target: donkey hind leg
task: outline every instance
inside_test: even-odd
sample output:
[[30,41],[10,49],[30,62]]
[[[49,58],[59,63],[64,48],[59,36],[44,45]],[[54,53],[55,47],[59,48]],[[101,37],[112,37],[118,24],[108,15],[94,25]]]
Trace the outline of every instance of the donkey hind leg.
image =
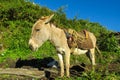
[[92,66],[96,65],[95,62],[95,48],[90,49],[87,53],[87,55],[91,62]]
[[96,65],[95,60],[95,48],[91,49],[90,50],[91,55],[92,65]]
[[63,62],[64,64],[63,59],[63,55],[59,53],[58,54],[60,67],[60,76],[63,77],[64,75],[64,65]]

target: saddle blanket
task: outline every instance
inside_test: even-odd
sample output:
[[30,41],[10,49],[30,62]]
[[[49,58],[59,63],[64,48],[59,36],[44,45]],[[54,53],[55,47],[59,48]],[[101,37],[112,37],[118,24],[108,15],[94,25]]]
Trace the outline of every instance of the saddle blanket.
[[77,48],[75,47],[82,49],[89,49],[93,48],[93,44],[91,39],[89,35],[89,31],[85,30],[83,30],[79,32],[76,31],[72,29],[68,29],[66,33],[65,31],[66,34],[68,45],[70,48]]

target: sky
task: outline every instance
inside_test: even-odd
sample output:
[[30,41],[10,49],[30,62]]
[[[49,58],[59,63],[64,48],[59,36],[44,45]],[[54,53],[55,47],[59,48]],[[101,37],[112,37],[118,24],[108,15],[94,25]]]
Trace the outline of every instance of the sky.
[[50,9],[54,11],[57,11],[60,7],[64,6],[65,7],[65,11],[64,9],[66,15],[68,19],[73,19],[76,15],[78,19],[90,20],[88,21],[92,22],[96,22],[99,23],[103,26],[107,28],[109,30],[115,31],[117,32],[119,31],[120,33],[120,0],[30,0],[33,2],[40,5],[40,6],[44,6],[49,8]]

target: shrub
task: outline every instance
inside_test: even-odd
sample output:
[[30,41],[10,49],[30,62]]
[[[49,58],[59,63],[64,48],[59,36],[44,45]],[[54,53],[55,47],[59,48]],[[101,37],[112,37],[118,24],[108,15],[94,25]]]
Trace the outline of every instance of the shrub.
[[100,49],[104,51],[115,52],[119,52],[119,45],[118,40],[115,36],[110,34],[111,33],[107,33],[105,34],[101,34],[101,38],[99,39],[99,43]]

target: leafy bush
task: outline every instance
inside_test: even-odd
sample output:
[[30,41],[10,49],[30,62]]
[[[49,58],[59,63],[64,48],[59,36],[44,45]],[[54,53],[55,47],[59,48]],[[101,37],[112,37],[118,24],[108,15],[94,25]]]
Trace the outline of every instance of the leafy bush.
[[115,52],[119,52],[119,46],[118,39],[113,35],[109,33],[105,33],[107,34],[101,34],[101,39],[100,37],[99,43],[100,49],[104,51]]

